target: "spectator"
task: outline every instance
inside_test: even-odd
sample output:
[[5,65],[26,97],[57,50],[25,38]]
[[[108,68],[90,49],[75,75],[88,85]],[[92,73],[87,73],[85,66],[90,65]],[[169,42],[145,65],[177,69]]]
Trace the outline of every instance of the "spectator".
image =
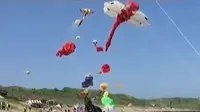
[[29,106],[29,112],[31,112],[31,106]]
[[8,102],[7,104],[6,108],[7,106],[7,111],[11,110],[10,109],[10,104]]
[[24,110],[24,112],[27,112],[27,107],[25,107]]
[[67,111],[70,112],[70,108],[68,108]]

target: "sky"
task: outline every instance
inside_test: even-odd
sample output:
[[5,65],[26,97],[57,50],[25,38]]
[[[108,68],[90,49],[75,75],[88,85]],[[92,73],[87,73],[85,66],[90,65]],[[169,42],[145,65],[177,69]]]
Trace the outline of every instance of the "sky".
[[[84,74],[91,73],[94,75],[95,86],[92,89],[98,89],[101,82],[107,82],[110,87],[110,91],[116,93],[125,93],[136,97],[143,98],[172,97],[176,96],[187,97],[198,97],[200,94],[200,58],[193,50],[153,0],[149,1],[139,1],[141,10],[148,16],[152,23],[150,27],[139,28],[133,25],[126,23],[122,24],[117,30],[111,47],[107,53],[97,53],[92,43],[93,39],[99,40],[99,45],[104,45],[113,23],[114,19],[103,14],[103,0],[65,0],[56,1],[51,0],[35,1],[30,0],[28,1],[0,1],[0,49],[1,53],[0,58],[0,85],[11,86],[17,85],[32,88],[57,88],[70,87],[81,88],[81,82],[84,78]],[[174,0],[166,1],[159,2],[192,43],[196,49],[200,51],[200,36],[199,31],[200,27],[199,0]],[[67,57],[60,58],[56,57],[56,52],[67,40],[71,40],[76,43],[77,49],[75,53]],[[72,27],[73,22],[81,17],[79,10],[81,8],[90,8],[95,10],[95,14],[88,17],[86,21],[78,28]],[[112,67],[112,71],[108,74],[104,75],[96,75],[95,73],[100,69],[102,65],[107,63]],[[117,83],[122,83],[122,88],[114,88]],[[29,69],[32,74],[28,76],[24,73]],[[74,39],[78,35],[82,36],[80,40]]]

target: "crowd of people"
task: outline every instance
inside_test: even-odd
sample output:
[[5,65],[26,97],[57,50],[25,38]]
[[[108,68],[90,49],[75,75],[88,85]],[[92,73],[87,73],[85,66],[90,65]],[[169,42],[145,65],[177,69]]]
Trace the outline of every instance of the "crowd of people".
[[2,96],[0,96],[0,110],[5,110],[9,111],[11,106],[10,105],[6,99]]

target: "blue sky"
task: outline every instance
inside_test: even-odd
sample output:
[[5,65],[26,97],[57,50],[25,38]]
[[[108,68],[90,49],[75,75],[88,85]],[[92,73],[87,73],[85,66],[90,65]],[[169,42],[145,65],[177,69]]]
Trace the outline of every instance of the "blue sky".
[[[200,86],[200,59],[191,48],[159,8],[153,1],[149,2],[139,1],[141,9],[152,21],[152,27],[138,28],[132,25],[126,24],[122,24],[118,29],[109,52],[105,53],[96,53],[92,43],[92,39],[100,40],[99,44],[103,45],[108,36],[111,27],[114,19],[103,14],[103,1],[97,0],[93,1],[81,2],[71,0],[67,2],[61,1],[13,2],[6,2],[1,1],[0,6],[0,49],[1,53],[0,60],[0,84],[7,85],[18,85],[27,87],[44,88],[42,87],[55,88],[53,87],[62,88],[68,86],[81,88],[80,84],[86,73],[90,72],[94,74],[96,84],[94,88],[98,88],[101,82],[108,82],[110,86],[110,92],[125,93],[138,97],[146,98],[179,96],[192,97],[196,97],[200,95],[199,84]],[[199,0],[184,0],[182,1],[163,1],[161,4],[193,44],[196,49],[200,51],[199,36],[200,38],[199,29],[200,29]],[[72,55],[68,57],[58,58],[55,56],[56,52],[66,40],[73,40],[77,45],[77,51]],[[88,20],[78,29],[71,26],[73,21],[81,17],[79,9],[85,7],[92,8],[97,12],[86,19]],[[105,62],[112,66],[112,72],[105,76],[99,76],[95,74]],[[121,81],[123,88],[117,89],[113,86]],[[30,70],[32,75],[28,76],[25,75],[25,70]],[[75,40],[76,35],[82,36],[79,41]]]

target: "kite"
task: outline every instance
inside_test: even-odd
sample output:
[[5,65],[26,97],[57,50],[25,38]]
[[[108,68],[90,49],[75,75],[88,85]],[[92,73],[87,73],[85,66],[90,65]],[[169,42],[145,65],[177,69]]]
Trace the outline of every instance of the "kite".
[[93,44],[96,45],[98,44],[98,41],[97,40],[93,40]]
[[86,88],[94,86],[93,85],[93,76],[89,74],[90,75],[86,75],[85,78],[85,79],[82,83],[82,88]]
[[26,71],[26,75],[30,75],[32,73],[30,71]]
[[111,69],[110,65],[106,64],[104,64],[103,66],[102,64],[101,70],[96,73],[100,75],[104,73],[105,74],[110,72],[111,70]]
[[80,36],[76,36],[76,40],[80,40]]
[[111,69],[110,65],[106,64],[104,64],[101,69],[102,72],[105,73],[109,73]]
[[100,90],[103,91],[103,92],[108,90],[108,84],[106,83],[101,83],[100,86]]
[[56,56],[61,57],[64,55],[67,56],[73,53],[74,51],[75,53],[76,47],[76,46],[73,42],[69,41],[67,42],[66,42],[60,50],[59,49],[56,55]]
[[83,12],[82,13],[85,17],[94,13],[94,11],[88,8],[84,8],[79,10],[81,11],[79,12]]
[[74,23],[76,25],[79,27],[82,23],[83,21],[83,19],[76,19]]
[[93,10],[86,8],[82,8],[84,9],[80,9],[80,11],[83,15],[82,19],[76,19],[74,23],[76,25],[79,27],[83,22],[86,18],[87,16],[93,14],[95,12]]
[[139,5],[135,2],[129,0],[128,4],[126,4],[126,5],[118,1],[114,0],[114,1],[105,2],[104,5],[104,13],[109,16],[112,17],[116,18],[116,19],[113,26],[107,41],[106,43],[105,50],[107,52],[112,42],[113,37],[116,30],[121,23],[127,22],[131,24],[133,24],[137,26],[141,26],[141,27],[148,24],[148,25],[150,24],[149,20],[145,14],[139,10]]
[[102,49],[104,48],[97,45],[98,43],[98,41],[97,40],[93,40],[93,44],[95,47],[97,52],[103,52],[104,50]]
[[108,91],[105,91],[102,98],[101,97],[101,102],[104,106],[104,110],[109,111],[107,112],[114,110],[114,105],[115,107],[114,103],[113,98],[112,100],[109,96],[108,97],[109,93]]

